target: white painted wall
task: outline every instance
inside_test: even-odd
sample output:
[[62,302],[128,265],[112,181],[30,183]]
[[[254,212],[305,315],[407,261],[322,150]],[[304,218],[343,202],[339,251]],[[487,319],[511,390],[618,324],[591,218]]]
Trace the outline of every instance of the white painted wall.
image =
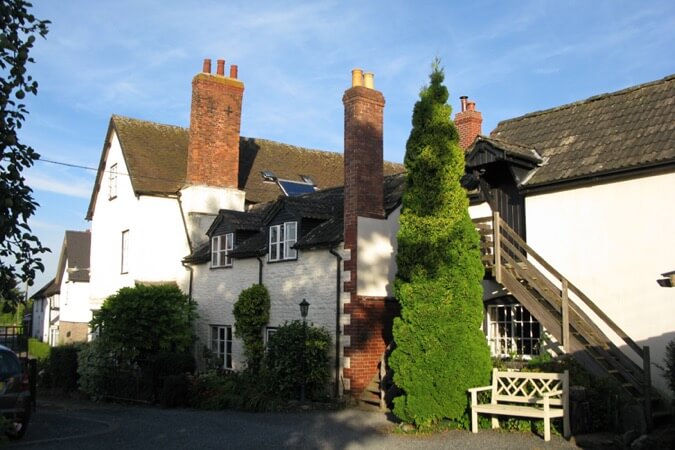
[[48,327],[47,317],[48,313],[48,299],[39,299],[33,301],[32,316],[33,321],[32,326],[31,336],[42,341],[46,341],[47,335],[46,331]]
[[[675,215],[671,197],[675,189],[675,173],[671,173],[526,197],[526,212],[528,244],[573,283],[589,296],[599,307],[640,345],[650,345],[652,361],[662,365],[667,342],[675,338],[675,289],[662,288],[655,282],[661,273],[675,269],[675,234],[673,230]],[[656,386],[667,392],[665,381],[658,369],[652,368],[652,379]]]
[[[309,323],[326,328],[332,337],[331,358],[334,362],[334,349],[336,310],[337,266],[336,257],[327,250],[298,251],[298,260],[273,263],[268,263],[263,256],[263,284],[267,287],[271,298],[270,321],[268,326],[275,327],[283,325],[286,321],[301,320],[299,304],[304,297],[310,304],[309,313],[307,319]],[[194,266],[193,298],[197,302],[199,316],[196,327],[199,340],[196,355],[201,359],[203,346],[210,347],[210,325],[227,325],[234,326],[235,321],[231,310],[241,291],[259,282],[259,261],[254,258],[234,260],[233,268],[210,269],[209,263]],[[242,369],[244,365],[243,346],[240,340],[235,338],[233,344],[233,364],[235,369]]]
[[[191,252],[186,236],[186,224],[190,233],[192,227],[202,227],[201,221],[190,220],[195,212],[216,214],[219,208],[230,207],[244,208],[243,192],[231,189],[200,186],[189,187],[182,192],[181,200],[186,220],[182,217],[178,198],[135,195],[130,181],[118,138],[112,133],[103,175],[92,220],[90,290],[90,310],[97,310],[105,299],[123,287],[133,286],[136,281],[156,282],[165,281],[175,281],[184,292],[188,291],[189,272],[181,265],[181,260]],[[128,273],[121,274],[122,233],[125,229],[129,231]],[[117,163],[117,197],[109,200],[109,169]],[[203,236],[203,230],[193,231],[192,236]]]
[[357,264],[358,269],[357,278],[357,295],[373,297],[394,297],[394,281],[397,270],[396,260],[397,244],[397,233],[399,228],[400,206],[384,220],[358,217]]

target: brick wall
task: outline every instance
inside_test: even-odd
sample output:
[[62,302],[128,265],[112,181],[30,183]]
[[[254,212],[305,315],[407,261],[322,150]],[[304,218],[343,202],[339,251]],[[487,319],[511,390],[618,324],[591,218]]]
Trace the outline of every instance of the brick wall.
[[236,66],[232,66],[231,77],[224,76],[224,62],[219,61],[217,74],[210,74],[210,61],[204,65],[204,72],[197,74],[192,81],[192,97],[187,166],[187,182],[191,184],[238,188],[239,148],[241,115],[244,84],[236,78]]

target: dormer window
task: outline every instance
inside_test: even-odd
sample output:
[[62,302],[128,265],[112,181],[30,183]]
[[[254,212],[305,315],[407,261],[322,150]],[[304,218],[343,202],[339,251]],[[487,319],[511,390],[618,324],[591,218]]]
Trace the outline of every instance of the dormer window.
[[286,222],[282,224],[270,226],[269,235],[269,244],[268,261],[272,262],[297,259],[297,250],[292,248],[297,241],[297,222]]
[[234,233],[228,233],[226,234],[212,237],[211,244],[211,256],[212,254],[211,264],[211,268],[232,267],[232,258],[230,255],[233,249],[234,237]]

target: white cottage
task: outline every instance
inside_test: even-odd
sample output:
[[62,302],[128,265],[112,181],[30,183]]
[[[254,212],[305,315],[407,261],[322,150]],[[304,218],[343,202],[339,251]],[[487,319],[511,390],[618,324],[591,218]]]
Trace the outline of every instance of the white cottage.
[[75,342],[82,342],[88,339],[89,330],[88,323],[91,319],[91,313],[89,307],[89,288],[90,246],[91,234],[87,231],[66,231],[63,242],[58,263],[56,277],[49,282],[33,295],[32,328],[31,335],[36,338],[53,346]]
[[[669,394],[662,373],[654,364],[663,365],[666,344],[675,338],[675,302],[671,291],[658,286],[659,275],[673,266],[675,210],[667,204],[668,193],[675,192],[675,76],[501,122],[489,137],[479,136],[467,151],[467,185],[474,190],[473,217],[498,212],[503,225],[497,228],[496,221],[485,231],[489,289],[486,293],[486,333],[494,353],[534,353],[542,324],[562,350],[572,354],[594,372],[613,376],[636,398]],[[645,391],[645,378],[660,392]]]
[[245,211],[249,206],[272,200],[285,193],[327,188],[342,185],[342,155],[301,148],[262,139],[240,137],[244,84],[238,77],[238,66],[232,65],[227,77],[224,60],[218,60],[216,72],[211,74],[211,60],[205,60],[202,72],[193,78],[190,129],[113,115],[110,121],[87,216],[91,223],[91,310],[97,310],[105,298],[122,288],[140,282],[173,282],[191,296],[193,272],[181,262],[184,256],[193,252],[206,237],[205,233],[220,210]]

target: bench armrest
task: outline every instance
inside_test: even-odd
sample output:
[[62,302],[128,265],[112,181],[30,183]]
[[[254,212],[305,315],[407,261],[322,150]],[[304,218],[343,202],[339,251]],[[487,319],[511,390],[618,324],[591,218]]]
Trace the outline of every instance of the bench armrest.
[[485,386],[481,387],[467,389],[471,396],[471,405],[472,407],[476,405],[478,405],[477,394],[479,392],[485,391],[492,390],[492,386]]
[[549,397],[563,394],[563,390],[554,390],[556,391],[552,391],[545,393],[542,394],[542,398],[545,397]]
[[492,388],[492,386],[484,386],[482,387],[471,388],[467,390],[471,393],[474,392],[479,392],[489,390],[493,389]]

